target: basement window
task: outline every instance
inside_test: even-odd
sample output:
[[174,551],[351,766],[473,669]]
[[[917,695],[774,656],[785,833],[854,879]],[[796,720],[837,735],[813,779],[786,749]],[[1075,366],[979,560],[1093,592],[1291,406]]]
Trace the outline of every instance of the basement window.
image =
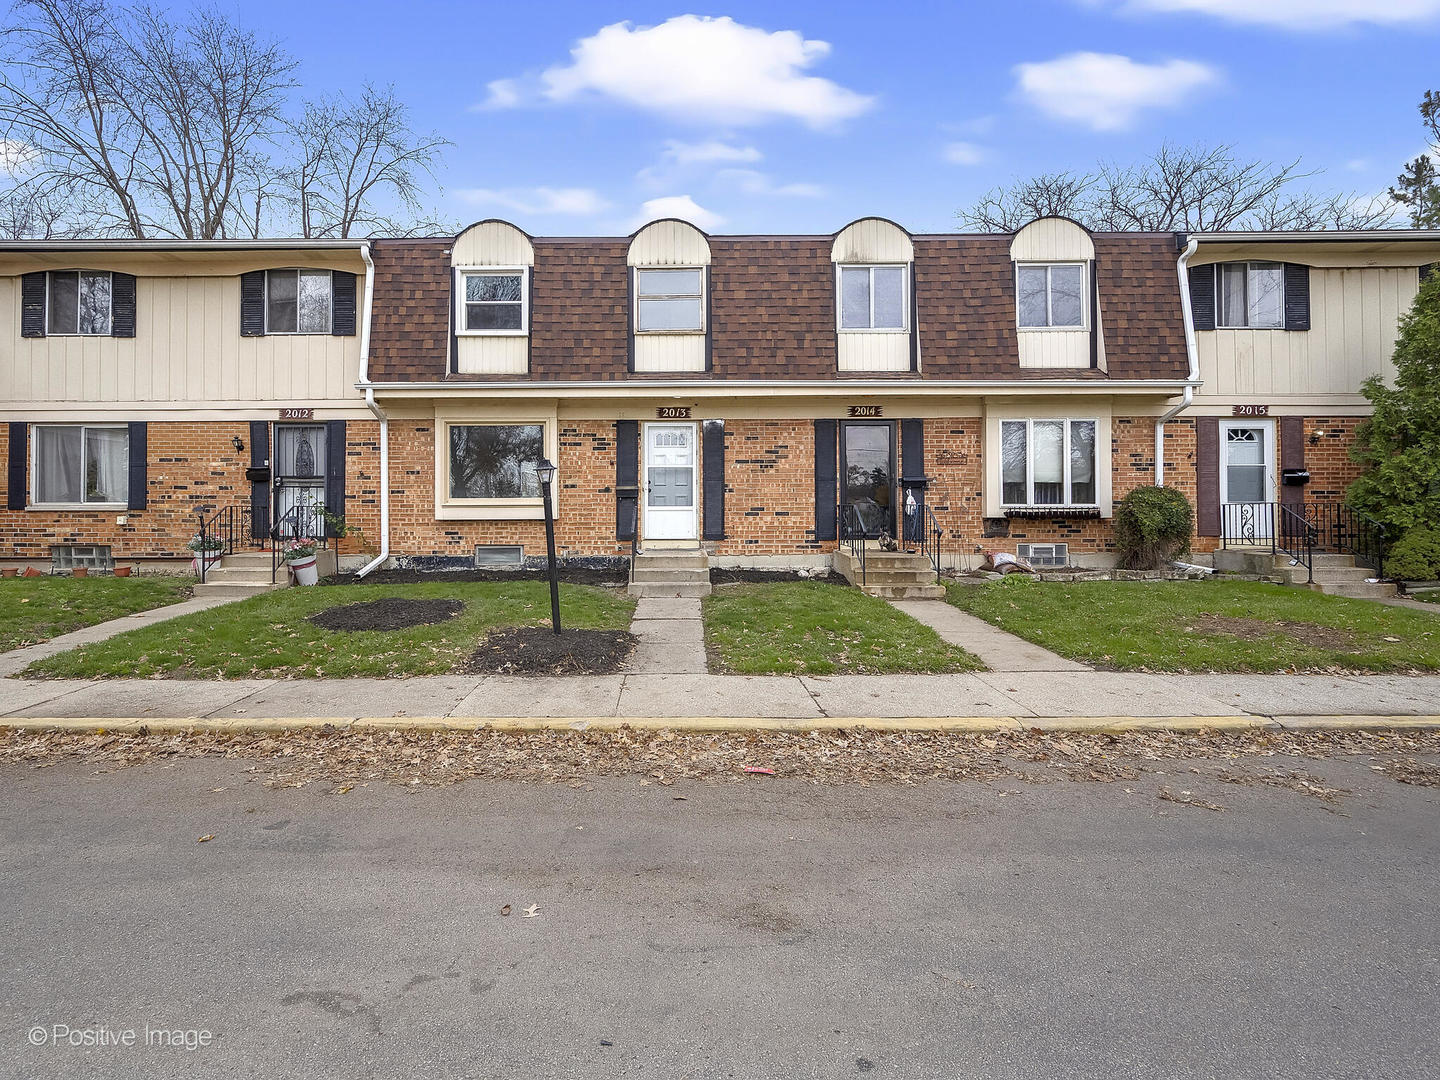
[[522,567],[524,562],[523,549],[522,545],[476,545],[474,552],[474,566],[478,569],[513,569]]

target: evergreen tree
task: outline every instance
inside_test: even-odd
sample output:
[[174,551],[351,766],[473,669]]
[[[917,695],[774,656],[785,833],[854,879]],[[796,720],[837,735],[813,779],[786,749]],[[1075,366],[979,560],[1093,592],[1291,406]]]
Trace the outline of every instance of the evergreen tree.
[[1440,92],[1426,91],[1418,109],[1430,136],[1430,150],[1406,164],[1395,185],[1388,190],[1392,199],[1408,208],[1411,225],[1417,228],[1440,228],[1440,174],[1437,174],[1435,155],[1440,154]]

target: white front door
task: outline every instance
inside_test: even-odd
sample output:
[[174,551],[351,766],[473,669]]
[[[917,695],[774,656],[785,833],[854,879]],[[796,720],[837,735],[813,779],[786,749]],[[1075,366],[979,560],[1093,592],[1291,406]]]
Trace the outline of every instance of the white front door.
[[1276,485],[1274,424],[1272,420],[1220,421],[1221,454],[1219,486],[1224,535],[1227,540],[1242,542],[1267,542],[1274,536],[1274,505]]
[[691,423],[653,423],[645,425],[643,540],[647,541],[681,540],[697,540],[696,489],[696,426]]

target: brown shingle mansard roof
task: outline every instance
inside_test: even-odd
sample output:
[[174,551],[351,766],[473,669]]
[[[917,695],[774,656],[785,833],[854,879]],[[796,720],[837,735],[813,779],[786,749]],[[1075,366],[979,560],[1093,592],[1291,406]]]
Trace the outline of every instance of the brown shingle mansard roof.
[[[821,380],[837,379],[831,236],[711,236],[712,371],[686,378]],[[1009,234],[914,236],[921,380],[1008,380],[1028,378],[1107,378],[1104,372],[1019,369]],[[531,319],[531,380],[543,382],[645,380],[627,372],[628,238],[536,238]],[[1097,279],[1109,379],[1182,380],[1188,372],[1173,233],[1094,234]],[[372,381],[512,382],[517,377],[449,376],[450,238],[377,240],[372,247],[376,276],[369,371]]]

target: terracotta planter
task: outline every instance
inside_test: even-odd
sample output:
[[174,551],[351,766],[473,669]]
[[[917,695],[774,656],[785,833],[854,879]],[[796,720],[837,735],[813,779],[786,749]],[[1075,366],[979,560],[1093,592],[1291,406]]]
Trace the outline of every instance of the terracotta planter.
[[72,577],[83,578],[88,576],[88,568],[84,567],[77,567],[72,569]]
[[43,576],[40,571],[32,567],[26,567],[26,568],[21,576],[28,578]]
[[20,568],[12,567],[7,568],[0,568],[0,577],[13,578],[17,576]]
[[126,566],[124,567],[116,567],[113,572],[115,577],[129,577],[132,571],[132,567]]

